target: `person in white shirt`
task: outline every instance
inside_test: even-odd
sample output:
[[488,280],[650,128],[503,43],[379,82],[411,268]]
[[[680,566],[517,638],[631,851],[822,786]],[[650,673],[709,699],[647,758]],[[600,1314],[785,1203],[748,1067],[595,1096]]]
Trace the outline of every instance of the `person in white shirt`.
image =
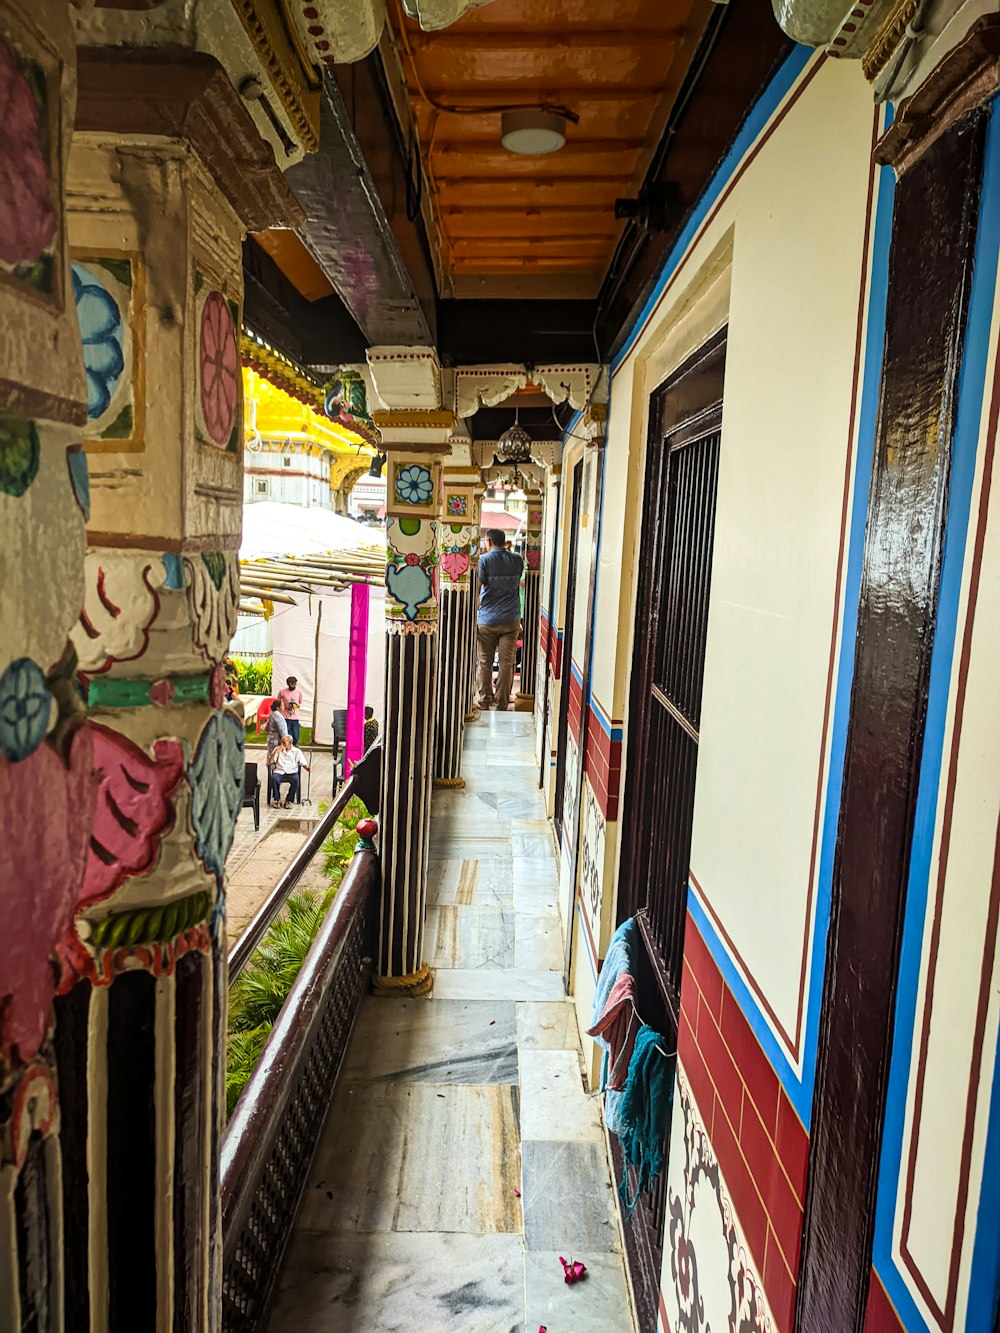
[[310,771],[310,766],[306,763],[301,750],[294,744],[290,735],[286,733],[281,738],[279,746],[268,759],[272,766],[271,785],[272,798],[271,802],[273,809],[282,807],[281,792],[281,783],[288,781],[289,791],[283,803],[284,808],[290,808],[293,801],[297,801],[299,796],[299,771],[300,767]]

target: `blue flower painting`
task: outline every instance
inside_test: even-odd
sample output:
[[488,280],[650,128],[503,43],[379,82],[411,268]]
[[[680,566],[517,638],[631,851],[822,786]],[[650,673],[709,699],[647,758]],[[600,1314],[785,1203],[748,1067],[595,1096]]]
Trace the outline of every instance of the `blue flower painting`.
[[92,421],[103,416],[107,412],[125,369],[125,332],[121,312],[115,298],[94,271],[75,262],[72,267],[72,283],[83,347],[83,357],[87,380],[88,418]]
[[13,660],[0,675],[0,752],[9,762],[20,762],[32,754],[39,746],[47,733],[53,700],[41,668],[28,657]]
[[433,490],[433,483],[430,471],[426,466],[412,464],[397,472],[395,482],[396,496],[401,502],[414,505],[426,505],[430,500]]

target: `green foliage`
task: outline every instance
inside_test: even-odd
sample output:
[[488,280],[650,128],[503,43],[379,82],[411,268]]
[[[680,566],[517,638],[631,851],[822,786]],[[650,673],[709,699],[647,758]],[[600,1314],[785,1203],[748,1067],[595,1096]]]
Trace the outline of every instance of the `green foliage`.
[[271,658],[252,660],[233,657],[232,662],[237,674],[238,689],[239,695],[271,695],[273,663]]
[[[355,824],[369,813],[357,796],[350,801],[322,848],[323,871],[331,886],[322,894],[306,890],[290,896],[280,916],[272,923],[257,949],[230,989],[226,1081],[227,1116],[231,1114],[258,1061],[270,1031],[332,903],[358,842]],[[325,802],[319,802],[321,815],[328,807]]]
[[274,1022],[318,932],[336,892],[335,886],[323,894],[304,891],[289,897],[281,916],[273,922],[254,954],[231,988],[228,1026],[226,1091],[228,1116],[250,1078]]
[[321,850],[324,857],[323,872],[335,886],[339,886],[348,865],[353,857],[359,838],[355,828],[356,823],[367,816],[368,812],[363,802],[357,797],[352,797],[330,835],[323,844]]

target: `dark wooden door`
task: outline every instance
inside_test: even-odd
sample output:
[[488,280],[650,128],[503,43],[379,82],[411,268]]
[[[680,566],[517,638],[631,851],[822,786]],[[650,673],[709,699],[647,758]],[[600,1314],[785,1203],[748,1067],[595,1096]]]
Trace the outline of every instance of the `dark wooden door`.
[[577,584],[578,539],[582,497],[583,463],[580,459],[572,469],[571,494],[568,535],[568,559],[564,632],[560,660],[560,688],[557,738],[557,763],[554,799],[554,819],[557,832],[561,840],[566,787],[565,775],[569,713],[572,645],[573,641]]
[[[676,1049],[710,588],[721,431],[721,393],[725,351],[724,334],[694,356],[659,393],[652,404],[643,511],[645,542],[641,557],[629,715],[630,738],[625,793],[625,846],[617,919],[637,918],[642,944],[636,977],[640,1012],[644,1020],[661,1031],[670,1051]],[[629,1268],[641,1332],[655,1329],[666,1211],[667,1175],[665,1171],[638,1205],[625,1231]],[[616,1140],[612,1142],[618,1170],[623,1168]]]

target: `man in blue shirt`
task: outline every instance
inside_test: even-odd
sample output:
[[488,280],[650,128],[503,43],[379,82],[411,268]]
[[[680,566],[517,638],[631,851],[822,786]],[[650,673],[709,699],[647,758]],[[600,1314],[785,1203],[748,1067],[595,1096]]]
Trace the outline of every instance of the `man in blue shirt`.
[[[510,706],[517,641],[521,623],[520,586],[523,563],[521,558],[505,548],[505,535],[500,529],[489,529],[486,533],[491,548],[479,558],[478,565],[479,604],[477,618],[479,707],[507,710]],[[494,655],[499,652],[499,674],[494,697],[492,670]]]

